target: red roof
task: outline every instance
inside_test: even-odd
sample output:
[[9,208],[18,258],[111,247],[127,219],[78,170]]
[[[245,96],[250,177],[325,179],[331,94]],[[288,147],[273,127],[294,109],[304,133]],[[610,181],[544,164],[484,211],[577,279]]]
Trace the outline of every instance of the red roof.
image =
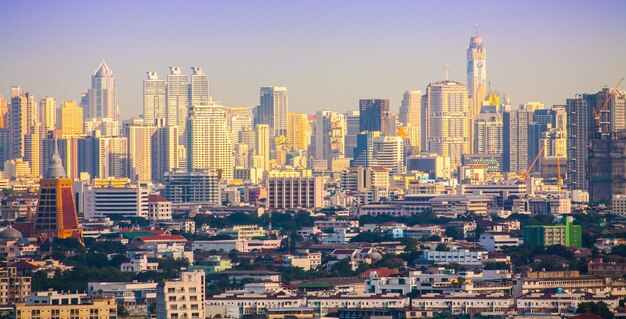
[[367,270],[360,274],[364,277],[369,277],[372,272],[376,272],[379,277],[388,277],[395,274],[397,274],[400,272],[396,269],[392,269],[387,267],[379,267],[381,268],[371,269]]
[[336,249],[330,254],[337,255],[351,255],[355,253],[355,250],[353,249]]
[[186,238],[181,235],[166,235],[162,236],[140,236],[136,238],[140,239],[145,242],[156,241],[182,241],[187,242]]
[[148,195],[148,201],[151,202],[169,202],[168,200],[161,196],[157,194],[152,194],[154,195]]

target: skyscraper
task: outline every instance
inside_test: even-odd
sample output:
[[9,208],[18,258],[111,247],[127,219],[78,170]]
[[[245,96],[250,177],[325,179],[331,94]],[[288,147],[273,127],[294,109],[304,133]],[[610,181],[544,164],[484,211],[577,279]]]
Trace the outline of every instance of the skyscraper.
[[40,193],[34,227],[35,235],[42,238],[74,238],[83,243],[82,230],[78,224],[78,221],[72,188],[72,179],[67,177],[65,170],[62,165],[61,159],[58,152],[58,148],[55,141],[55,151],[46,170],[45,178],[40,181]]
[[341,158],[344,158],[345,152],[345,136],[347,131],[346,122],[344,114],[328,111],[318,111],[316,114],[314,138],[315,142],[315,151],[312,155],[319,160],[329,160]]
[[167,122],[169,126],[178,126],[180,135],[184,134],[188,109],[188,80],[186,75],[183,75],[181,69],[178,67],[170,67],[170,74],[168,75],[167,92]]
[[461,164],[461,155],[470,153],[470,137],[471,129],[469,113],[471,112],[468,102],[467,87],[460,83],[452,81],[443,81],[429,84],[427,88],[427,107],[430,126],[428,136],[428,150],[432,153],[450,157],[451,164],[454,166]]
[[529,153],[529,126],[533,123],[532,120],[533,111],[523,109],[514,110],[503,113],[503,162],[505,171],[518,173],[522,172],[525,173],[529,165],[529,157],[531,160],[537,155]]
[[13,94],[8,114],[7,115],[7,126],[9,133],[9,140],[10,148],[8,154],[10,158],[22,158],[24,155],[24,138],[29,131],[28,112],[29,94],[27,93],[17,92],[17,94]]
[[196,170],[207,170],[216,172],[225,180],[231,180],[233,177],[233,172],[232,141],[231,134],[226,123],[225,110],[221,105],[212,104],[210,105],[192,105],[187,123],[188,131],[187,136],[187,167],[189,172]]
[[360,115],[359,111],[349,111],[344,114],[346,119],[346,125],[345,148],[345,158],[354,158],[354,149],[357,145],[357,136],[360,132]]
[[147,72],[148,77],[143,83],[143,104],[144,124],[149,125],[154,125],[156,120],[167,120],[166,88],[166,84],[165,80],[159,80],[156,72]]
[[468,94],[473,103],[472,108],[472,115],[480,114],[480,108],[486,97],[487,87],[487,65],[486,60],[487,54],[486,50],[483,46],[483,40],[476,29],[476,34],[470,40],[470,45],[467,51],[467,83]]
[[210,102],[209,85],[209,81],[208,77],[200,67],[191,67],[192,71],[191,80],[190,101],[190,105],[208,104]]
[[288,132],[287,137],[288,145],[294,149],[299,150],[305,150],[308,148],[310,141],[312,132],[311,131],[311,127],[308,119],[308,115],[304,113],[296,113],[288,112]]
[[503,116],[499,113],[479,113],[476,118],[474,124],[475,126],[474,153],[479,154],[487,154],[502,155],[503,145]]
[[[157,125],[156,131],[152,136],[151,148],[152,154],[152,181],[163,181],[164,173],[170,171],[180,168],[178,160],[178,126],[161,126]],[[187,167],[182,167],[183,171]]]
[[369,132],[379,131],[385,134],[389,134],[389,100],[383,99],[362,99],[359,101],[360,121],[360,131],[371,131]]
[[83,116],[83,109],[77,105],[75,100],[65,100],[59,109],[59,120],[58,127],[61,131],[63,138],[74,137],[78,137],[84,135]]
[[256,155],[260,156],[263,162],[262,165],[264,170],[268,171],[270,166],[270,128],[268,124],[257,124],[256,127],[256,143],[255,147]]
[[407,126],[411,125],[412,126],[419,127],[421,124],[421,106],[422,92],[417,90],[404,91],[404,93],[399,112],[399,119],[403,126]]
[[25,136],[24,141],[24,160],[30,163],[32,175],[37,177],[40,176],[40,171],[41,165],[40,161],[41,153],[40,145],[41,147],[41,123],[37,122],[30,128],[30,132]]
[[42,130],[44,133],[48,131],[55,130],[57,126],[57,106],[56,99],[52,97],[46,97],[40,100],[39,109],[39,121],[42,125]]
[[8,106],[6,100],[0,94],[0,128],[4,128],[6,124],[6,116],[8,112]]
[[272,136],[269,138],[278,137],[282,135],[286,136],[288,127],[288,93],[286,87],[262,87],[260,91],[260,103],[256,112],[256,124],[268,124],[271,129],[273,129]]
[[130,177],[133,181],[144,182],[152,181],[152,137],[156,131],[156,127],[152,125],[132,125],[128,127],[128,140],[129,172]]
[[92,77],[91,87],[88,91],[88,107],[85,113],[85,119],[98,118],[106,118],[114,120],[119,120],[119,110],[116,98],[116,93],[115,78],[112,71],[104,61],[102,62]]

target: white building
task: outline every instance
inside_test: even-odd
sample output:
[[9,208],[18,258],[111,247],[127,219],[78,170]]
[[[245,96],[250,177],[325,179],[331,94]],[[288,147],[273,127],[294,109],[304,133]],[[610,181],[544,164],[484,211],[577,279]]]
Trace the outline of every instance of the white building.
[[433,262],[436,264],[446,264],[455,263],[463,265],[480,265],[482,260],[487,258],[487,251],[472,251],[465,249],[453,249],[448,251],[424,250],[423,253],[423,259],[427,261]]
[[521,238],[510,237],[510,234],[504,233],[483,233],[480,237],[480,246],[489,251],[500,250],[504,247],[508,246],[512,247],[521,245],[523,242]]
[[129,176],[133,181],[144,182],[152,181],[152,160],[153,155],[152,148],[152,138],[157,128],[152,125],[132,125],[128,127],[128,152],[130,168],[129,169]]
[[165,186],[163,193],[163,197],[174,203],[206,203],[221,204],[218,176],[215,172],[203,171],[183,172],[175,171],[165,172],[163,179]]
[[208,77],[200,67],[191,67],[192,71],[191,79],[190,92],[190,105],[208,104],[210,102],[209,85],[209,81]]
[[147,72],[147,79],[144,80],[143,85],[143,115],[145,125],[154,125],[156,121],[165,121],[167,117],[166,90],[166,81],[158,79],[157,72]]
[[148,195],[148,219],[151,221],[157,221],[172,220],[172,203],[159,195]]
[[181,69],[178,67],[170,67],[170,73],[167,79],[168,82],[167,87],[167,124],[170,126],[179,126],[179,134],[183,134],[185,130],[188,106],[188,79],[186,75],[183,75]]
[[180,278],[174,281],[167,281],[159,283],[157,287],[157,319],[178,319],[182,318],[199,319],[205,318],[205,276],[204,271],[186,271],[181,273]]
[[260,103],[257,109],[256,119],[256,123],[262,124],[266,124],[275,131],[273,135],[277,137],[282,135],[287,137],[288,121],[288,92],[286,87],[262,87],[260,90]]
[[216,171],[222,180],[231,180],[233,177],[232,135],[226,123],[225,110],[223,106],[215,104],[204,104],[202,105],[194,105],[190,108],[187,123],[187,171],[202,170]]
[[149,214],[149,197],[150,189],[136,185],[129,185],[124,187],[105,187],[101,188],[91,187],[87,188],[87,199],[85,215],[85,219],[98,219],[112,216],[139,217],[148,218]]

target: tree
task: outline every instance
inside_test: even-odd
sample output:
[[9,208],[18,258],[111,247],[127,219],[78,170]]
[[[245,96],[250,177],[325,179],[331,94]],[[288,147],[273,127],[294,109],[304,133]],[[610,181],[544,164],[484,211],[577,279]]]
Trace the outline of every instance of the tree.
[[452,227],[447,227],[445,231],[445,234],[447,237],[451,237],[455,240],[459,240],[463,239],[463,236],[456,228]]
[[445,243],[439,243],[436,247],[436,251],[450,251],[450,250]]
[[616,317],[610,309],[609,309],[607,304],[601,301],[599,302],[585,302],[579,303],[577,308],[576,313],[591,313],[600,316],[605,319],[613,319]]

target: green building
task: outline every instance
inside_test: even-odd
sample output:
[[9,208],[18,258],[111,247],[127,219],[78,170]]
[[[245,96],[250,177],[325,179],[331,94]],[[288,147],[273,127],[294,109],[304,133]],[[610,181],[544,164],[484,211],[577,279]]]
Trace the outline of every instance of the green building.
[[219,256],[211,256],[205,260],[197,262],[197,264],[189,267],[190,270],[203,270],[206,274],[213,273],[233,268],[231,262],[229,259],[223,259]]
[[568,247],[582,247],[582,230],[580,225],[573,225],[573,217],[564,217],[564,224],[550,225],[540,225],[524,226],[523,231],[523,237],[524,243],[532,248],[541,247],[545,247],[553,245],[562,245]]

